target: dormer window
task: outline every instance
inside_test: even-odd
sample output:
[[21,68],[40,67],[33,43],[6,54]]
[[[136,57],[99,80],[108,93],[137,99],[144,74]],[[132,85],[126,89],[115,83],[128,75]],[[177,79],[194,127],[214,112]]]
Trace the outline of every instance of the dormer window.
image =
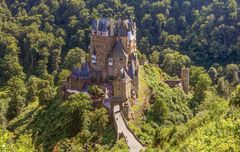
[[96,64],[97,60],[96,55],[92,55],[92,64]]
[[109,66],[113,66],[113,59],[111,58],[108,59],[108,64]]
[[109,36],[108,32],[102,32],[102,36]]
[[96,34],[96,30],[92,30],[92,35],[95,35]]

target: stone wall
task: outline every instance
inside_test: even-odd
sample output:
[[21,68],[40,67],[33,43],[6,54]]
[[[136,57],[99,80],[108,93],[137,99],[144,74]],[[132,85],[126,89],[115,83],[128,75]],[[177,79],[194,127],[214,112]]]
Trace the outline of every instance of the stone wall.
[[189,68],[182,68],[181,71],[181,81],[183,89],[184,92],[187,93],[189,92]]

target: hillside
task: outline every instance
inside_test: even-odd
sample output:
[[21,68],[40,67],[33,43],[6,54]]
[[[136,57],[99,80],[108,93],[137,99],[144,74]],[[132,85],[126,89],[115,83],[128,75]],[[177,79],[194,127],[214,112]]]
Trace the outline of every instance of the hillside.
[[[124,75],[130,71],[130,63],[138,68],[138,60],[140,64],[139,69],[135,69],[134,74],[139,74],[137,81],[133,78],[135,83],[140,86],[137,99],[135,101],[135,89],[117,89],[121,92],[128,90],[130,95],[134,94],[129,119],[126,124],[145,147],[147,151],[240,151],[240,27],[240,0],[96,0],[0,0],[0,7],[0,151],[20,151],[25,152],[38,151],[42,152],[55,151],[128,151],[127,139],[117,140],[117,136],[111,113],[106,108],[94,106],[94,96],[106,99],[106,90],[111,93],[111,86],[107,88],[112,81],[110,77],[105,84],[92,84],[86,87],[88,91],[72,95],[64,101],[61,93],[63,81],[69,79],[74,70],[78,74],[81,67],[96,59],[96,54],[90,52],[97,47],[98,55],[108,57],[104,61],[98,58],[98,62],[105,62],[108,64],[95,64],[97,68],[109,65],[112,54],[105,54],[106,50],[117,45],[109,44],[110,47],[102,47],[98,31],[92,31],[95,19],[109,20],[114,19],[116,24],[125,21],[125,34],[126,38],[130,37],[130,41],[126,41],[126,46],[118,45],[122,54],[126,58],[125,73],[120,70]],[[180,82],[176,87],[170,87],[165,80],[177,81],[181,82],[181,71],[184,67],[189,71],[189,87],[186,93]],[[121,29],[115,32],[113,27],[111,41],[115,40],[124,44],[119,40]],[[98,38],[97,45],[92,47],[91,40],[93,33]],[[123,59],[121,58],[115,65],[119,66]],[[131,54],[125,55],[129,46]],[[98,80],[104,75],[96,75]],[[131,34],[129,34],[129,27],[131,27]],[[127,43],[131,41],[131,45]]]
[[179,151],[194,151],[209,150],[226,151],[230,150],[237,151],[240,149],[239,144],[240,139],[238,134],[239,130],[239,110],[229,105],[229,101],[218,96],[212,87],[206,93],[206,97],[197,107],[197,113],[195,114],[195,108],[189,106],[194,99],[192,94],[186,95],[178,88],[171,89],[162,81],[166,74],[156,67],[147,65],[148,66],[144,66],[144,77],[146,82],[151,90],[150,93],[151,98],[150,100],[152,104],[145,110],[143,115],[130,124],[131,127],[139,138],[148,146],[149,150],[157,149]]

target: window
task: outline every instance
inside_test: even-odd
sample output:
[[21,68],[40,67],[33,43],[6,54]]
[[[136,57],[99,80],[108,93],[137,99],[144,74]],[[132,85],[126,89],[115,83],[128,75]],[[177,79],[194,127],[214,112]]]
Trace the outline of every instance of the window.
[[95,64],[96,64],[97,60],[96,55],[92,55],[92,63]]
[[108,59],[108,64],[109,66],[113,66],[113,59],[111,58]]
[[120,61],[123,61],[123,58],[120,58]]

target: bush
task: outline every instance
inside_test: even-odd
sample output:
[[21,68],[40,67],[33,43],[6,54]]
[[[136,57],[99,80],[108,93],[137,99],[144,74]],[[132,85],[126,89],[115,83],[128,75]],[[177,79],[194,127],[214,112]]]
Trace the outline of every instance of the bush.
[[99,98],[103,96],[104,94],[104,90],[98,86],[96,85],[92,85],[88,87],[90,88],[88,90],[89,94],[95,97]]

